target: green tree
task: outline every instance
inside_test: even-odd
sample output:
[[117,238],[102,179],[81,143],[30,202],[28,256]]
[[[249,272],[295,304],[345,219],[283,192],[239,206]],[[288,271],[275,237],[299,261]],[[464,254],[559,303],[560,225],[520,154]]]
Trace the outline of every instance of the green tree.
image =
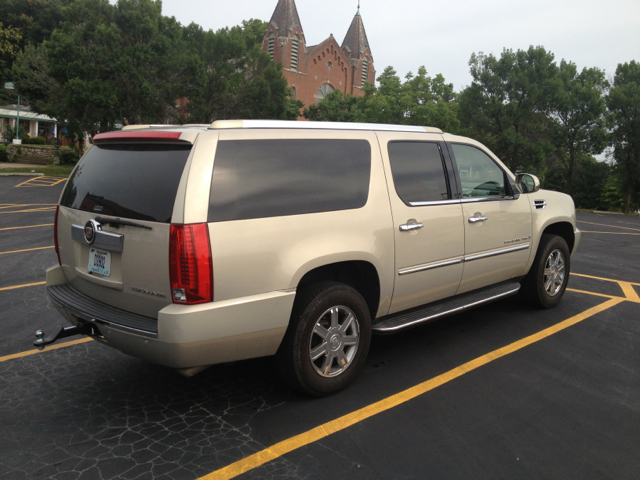
[[5,83],[10,81],[11,77],[10,73],[14,60],[18,55],[20,51],[20,45],[22,36],[19,30],[10,26],[3,26],[3,22],[0,22],[0,101],[4,101],[6,94],[4,87]]
[[188,58],[182,36],[182,27],[173,19],[161,15],[161,2],[149,0],[119,0],[115,7],[106,0],[77,0],[63,10],[66,19],[44,44],[44,48],[28,48],[17,61],[13,70],[18,91],[29,99],[35,110],[58,118],[66,129],[69,139],[79,141],[85,136],[112,129],[117,120],[132,123],[162,123],[167,116],[171,106],[184,90],[180,74],[188,69]]
[[186,95],[189,99],[188,112],[188,121],[207,123],[222,119],[254,118],[287,119],[298,114],[301,103],[289,99],[289,90],[287,82],[282,74],[281,65],[273,62],[267,53],[260,51],[261,38],[267,25],[259,20],[250,20],[243,23],[242,27],[225,28],[216,32],[204,30],[193,23],[185,28],[185,36],[190,48],[197,55],[197,60],[191,63]]
[[624,200],[623,210],[628,213],[633,207],[637,208],[640,192],[640,64],[635,61],[618,65],[615,75],[613,85],[606,100],[612,124],[611,141],[613,148],[613,157],[614,171],[621,187]]
[[364,88],[365,93],[363,97],[344,94],[340,91],[333,91],[318,104],[309,106],[304,113],[305,117],[311,120],[325,121],[361,122],[391,124],[404,124],[437,127],[456,134],[459,128],[457,96],[454,92],[451,84],[445,83],[444,77],[439,74],[434,78],[429,77],[425,67],[420,67],[416,76],[409,72],[402,83],[393,67],[387,67],[378,78],[379,87],[367,83]]
[[320,103],[311,105],[303,111],[305,118],[315,121],[344,122],[364,122],[369,121],[365,118],[363,110],[366,100],[362,97],[351,95],[344,95],[342,91],[338,90],[334,90],[325,96],[325,97]]
[[575,63],[563,61],[559,64],[558,75],[558,87],[552,100],[550,116],[553,123],[553,140],[556,147],[556,154],[563,164],[565,171],[565,180],[564,191],[569,194],[573,194],[573,178],[578,160],[581,156],[599,154],[605,149],[608,139],[605,121],[605,115],[606,109],[604,95],[608,85],[603,71],[597,68],[585,68],[578,74]]
[[554,55],[540,46],[516,51],[504,49],[499,59],[491,55],[473,54],[469,62],[470,70],[473,80],[471,85],[460,94],[460,113],[463,124],[470,129],[470,133],[488,146],[512,169],[523,168],[534,173],[543,168],[548,155],[554,150],[552,142],[548,113],[550,109],[550,103],[558,87],[557,78],[557,67],[554,61]]

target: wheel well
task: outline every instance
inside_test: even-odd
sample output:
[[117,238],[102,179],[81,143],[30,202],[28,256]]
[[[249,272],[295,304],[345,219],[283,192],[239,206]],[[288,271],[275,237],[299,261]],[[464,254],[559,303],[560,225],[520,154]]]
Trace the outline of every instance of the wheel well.
[[380,299],[380,283],[378,274],[376,269],[371,263],[363,261],[348,261],[321,266],[308,272],[303,276],[298,285],[298,289],[306,285],[328,280],[343,283],[352,287],[360,293],[368,305],[372,320],[376,315],[378,310]]
[[558,235],[564,239],[569,247],[569,251],[573,252],[575,242],[575,238],[573,226],[568,222],[560,222],[558,223],[552,224],[546,227],[543,233]]

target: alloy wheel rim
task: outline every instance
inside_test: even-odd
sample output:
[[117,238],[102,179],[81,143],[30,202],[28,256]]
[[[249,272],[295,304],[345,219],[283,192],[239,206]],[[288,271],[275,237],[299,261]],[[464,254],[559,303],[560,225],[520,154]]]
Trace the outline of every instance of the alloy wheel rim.
[[543,282],[546,293],[552,297],[557,295],[561,290],[564,283],[566,274],[564,253],[558,249],[554,249],[547,258],[545,264]]
[[324,312],[315,323],[311,335],[309,349],[309,357],[316,372],[323,377],[334,377],[340,375],[352,364],[359,346],[360,336],[360,331],[357,317],[352,310],[344,306],[334,306]]

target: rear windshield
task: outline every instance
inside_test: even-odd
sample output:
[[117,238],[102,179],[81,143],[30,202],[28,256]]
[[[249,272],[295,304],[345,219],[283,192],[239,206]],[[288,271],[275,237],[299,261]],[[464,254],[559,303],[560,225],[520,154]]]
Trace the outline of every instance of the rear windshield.
[[68,182],[61,200],[62,206],[97,214],[132,219],[170,223],[179,182],[192,145],[129,144],[131,145],[115,145],[93,146],[83,158]]

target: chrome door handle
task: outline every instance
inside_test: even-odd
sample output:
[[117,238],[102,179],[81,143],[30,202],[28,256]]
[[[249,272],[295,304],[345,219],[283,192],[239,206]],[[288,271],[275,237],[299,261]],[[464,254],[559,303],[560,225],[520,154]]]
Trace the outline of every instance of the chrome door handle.
[[484,222],[485,221],[489,218],[488,217],[481,215],[483,214],[477,213],[474,216],[469,218],[468,221],[470,223]]
[[420,229],[424,227],[423,223],[418,223],[415,219],[411,219],[407,221],[407,224],[401,225],[399,227],[400,231],[403,232],[411,231]]

